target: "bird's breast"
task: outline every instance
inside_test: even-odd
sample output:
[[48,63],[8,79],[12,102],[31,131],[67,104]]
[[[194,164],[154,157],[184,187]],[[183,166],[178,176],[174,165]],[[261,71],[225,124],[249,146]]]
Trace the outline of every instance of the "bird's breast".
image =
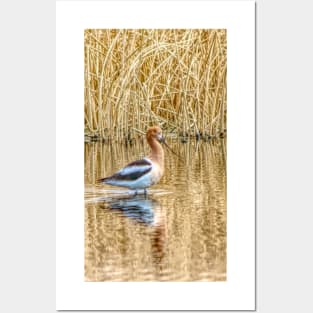
[[164,171],[162,167],[161,168],[158,164],[154,164],[152,168],[151,178],[152,184],[156,184],[160,180],[162,176]]

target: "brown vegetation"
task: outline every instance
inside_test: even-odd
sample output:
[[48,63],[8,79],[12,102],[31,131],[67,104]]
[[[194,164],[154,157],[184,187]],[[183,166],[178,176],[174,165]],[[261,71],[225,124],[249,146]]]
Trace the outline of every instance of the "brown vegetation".
[[222,29],[199,30],[195,29],[166,29],[162,30],[150,29],[86,29],[85,34],[85,133],[87,137],[100,138],[130,139],[136,137],[138,133],[144,133],[148,127],[155,124],[160,125],[165,132],[186,137],[191,136],[207,138],[211,136],[223,136],[226,130],[226,97],[227,51],[226,30]]

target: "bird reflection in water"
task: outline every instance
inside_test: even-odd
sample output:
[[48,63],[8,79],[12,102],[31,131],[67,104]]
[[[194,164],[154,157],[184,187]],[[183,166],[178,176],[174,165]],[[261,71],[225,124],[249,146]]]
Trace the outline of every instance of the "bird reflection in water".
[[166,237],[165,224],[166,215],[159,201],[144,195],[133,196],[120,198],[110,198],[102,199],[103,203],[103,208],[109,209],[114,211],[117,210],[126,218],[130,219],[136,223],[143,225],[151,230],[151,242],[154,262],[158,267],[158,271],[162,271],[162,262],[165,252],[164,250]]

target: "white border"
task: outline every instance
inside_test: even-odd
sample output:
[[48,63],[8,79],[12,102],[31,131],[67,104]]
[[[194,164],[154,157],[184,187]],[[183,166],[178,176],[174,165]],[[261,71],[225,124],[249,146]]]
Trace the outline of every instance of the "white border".
[[[56,33],[57,37],[56,60],[57,112],[56,155],[57,175],[56,179],[57,203],[56,232],[57,310],[248,310],[255,310],[255,119],[255,5],[254,1],[149,1],[61,2],[56,3]],[[84,282],[84,222],[83,123],[84,76],[83,59],[83,32],[85,28],[227,28],[228,44],[228,112],[227,207],[228,222],[227,227],[227,253],[228,257],[227,282],[195,283],[100,283]]]

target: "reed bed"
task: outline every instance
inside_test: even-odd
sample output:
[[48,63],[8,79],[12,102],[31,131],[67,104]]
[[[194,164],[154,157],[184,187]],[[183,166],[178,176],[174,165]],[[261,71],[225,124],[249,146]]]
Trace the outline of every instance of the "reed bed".
[[130,140],[145,132],[149,126],[157,124],[166,132],[175,136],[202,138],[209,138],[224,135],[226,131],[227,93],[226,83],[227,67],[227,42],[226,29],[86,29],[84,34],[85,72],[85,91],[84,95],[85,111],[85,136],[93,138]]

